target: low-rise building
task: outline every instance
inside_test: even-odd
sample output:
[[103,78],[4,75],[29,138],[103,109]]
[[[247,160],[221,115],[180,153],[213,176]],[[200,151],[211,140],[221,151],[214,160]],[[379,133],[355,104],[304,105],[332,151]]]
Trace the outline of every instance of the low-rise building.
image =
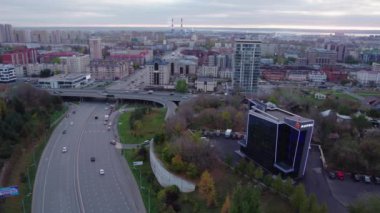
[[195,86],[197,91],[208,92],[214,92],[217,86],[217,81],[213,78],[198,78],[195,82]]
[[39,87],[44,88],[56,89],[65,88],[79,88],[87,84],[91,81],[91,74],[75,74],[71,73],[73,74],[61,74],[57,75],[47,78],[42,78],[38,80],[38,83]]
[[308,72],[307,71],[299,70],[289,70],[287,73],[287,79],[290,81],[307,81],[308,76]]
[[363,85],[380,85],[380,72],[366,71],[362,70],[364,71],[361,71],[357,72],[357,76],[356,77],[358,82]]
[[0,83],[7,83],[16,81],[15,67],[12,65],[0,64]]
[[199,68],[197,76],[198,75],[200,77],[211,77],[215,78],[218,77],[218,67],[216,66],[203,66]]
[[285,80],[286,76],[286,71],[281,69],[266,69],[262,71],[262,78],[268,81],[281,81]]
[[121,61],[110,60],[109,59],[105,60],[92,60],[87,68],[87,73],[91,73],[92,78],[96,80],[116,80],[121,79],[127,76],[131,73],[132,69],[130,63]]
[[42,64],[37,63],[35,64],[28,64],[24,66],[24,71],[23,76],[31,76],[36,75],[38,76],[42,70],[49,69],[53,72],[56,73],[60,73],[65,74],[63,73],[68,73],[68,68],[66,64],[60,63],[62,64],[58,64],[48,63],[50,64],[44,63],[40,63]]
[[314,96],[315,99],[320,100],[325,100],[326,99],[326,95],[321,93],[315,93]]
[[308,75],[308,80],[312,82],[318,83],[322,83],[327,81],[327,76],[324,72],[320,72],[316,71],[314,72],[310,72]]

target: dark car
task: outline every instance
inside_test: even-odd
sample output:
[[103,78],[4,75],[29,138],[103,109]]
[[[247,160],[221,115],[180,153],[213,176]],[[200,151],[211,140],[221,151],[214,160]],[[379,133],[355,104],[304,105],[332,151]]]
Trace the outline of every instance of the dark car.
[[72,114],[75,114],[76,113],[75,109],[73,112],[72,110]]
[[363,175],[357,174],[353,174],[352,176],[354,180],[354,181],[359,182],[363,180]]
[[95,162],[95,157],[91,157],[90,160],[91,162]]
[[98,119],[98,116],[95,116],[95,119]]
[[116,141],[115,140],[112,140],[111,139],[110,144],[115,145],[116,145]]
[[380,184],[380,177],[374,176],[373,177],[373,182],[376,184]]
[[328,174],[330,179],[336,179],[336,176],[334,172],[329,172]]
[[63,130],[62,134],[66,134],[66,130]]

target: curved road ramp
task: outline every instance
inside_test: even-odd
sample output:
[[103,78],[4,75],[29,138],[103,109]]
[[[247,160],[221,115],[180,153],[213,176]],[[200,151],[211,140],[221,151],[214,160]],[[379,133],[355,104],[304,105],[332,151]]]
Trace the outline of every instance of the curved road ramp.
[[161,186],[166,187],[173,185],[177,186],[181,192],[193,192],[195,189],[195,184],[182,178],[175,175],[166,170],[162,163],[156,156],[154,152],[154,143],[153,138],[150,143],[150,161],[152,170]]

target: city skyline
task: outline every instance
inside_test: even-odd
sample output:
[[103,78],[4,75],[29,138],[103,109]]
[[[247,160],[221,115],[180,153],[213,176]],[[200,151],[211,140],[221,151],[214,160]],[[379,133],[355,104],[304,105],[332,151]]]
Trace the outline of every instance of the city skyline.
[[360,30],[380,30],[380,12],[375,9],[380,7],[380,2],[373,0],[356,1],[352,0],[286,0],[279,2],[272,0],[237,0],[233,4],[225,0],[214,1],[186,0],[147,0],[142,2],[132,1],[99,0],[95,3],[88,0],[65,0],[53,3],[47,0],[42,0],[37,2],[28,0],[0,0],[2,18],[2,22],[11,24],[18,27],[34,26],[39,27],[81,27],[85,26],[92,27],[169,27],[173,17],[176,27],[180,27],[180,19],[184,18],[184,26],[188,28],[204,27],[209,28],[264,28],[297,29]]

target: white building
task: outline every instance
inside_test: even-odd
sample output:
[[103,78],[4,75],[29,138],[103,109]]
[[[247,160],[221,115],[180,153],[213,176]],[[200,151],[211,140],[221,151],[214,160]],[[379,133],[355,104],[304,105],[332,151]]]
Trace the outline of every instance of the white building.
[[75,55],[71,57],[63,57],[61,58],[62,62],[63,63],[67,64],[68,73],[82,73],[86,72],[86,68],[90,63],[90,59],[89,55],[75,56]]
[[260,64],[261,48],[261,42],[259,41],[244,39],[239,39],[235,41],[234,54],[233,71],[234,69],[233,82],[233,87],[242,91],[251,93],[257,91],[258,79],[260,74],[259,69]]
[[215,78],[218,77],[218,67],[216,66],[202,66],[198,71],[198,76],[201,77],[211,77]]
[[326,82],[327,80],[327,75],[323,72],[310,72],[308,75],[308,80],[312,82],[321,83]]
[[372,71],[375,72],[380,72],[380,63],[373,63],[372,66]]
[[91,79],[91,74],[59,74],[61,75],[57,75],[47,78],[42,78],[38,80],[38,85],[42,88],[58,89],[61,88],[79,88],[89,83]]
[[170,80],[169,64],[166,62],[159,59],[155,59],[154,61],[150,62],[149,61],[146,65],[149,75],[148,75],[146,80],[149,84],[150,85],[156,86],[161,85],[168,85]]
[[195,86],[197,91],[208,92],[214,92],[217,86],[217,81],[215,79],[211,78],[198,78],[195,82]]
[[101,38],[90,38],[89,40],[90,56],[91,59],[102,59],[102,47]]
[[357,72],[357,80],[360,84],[364,85],[368,85],[372,84],[371,82],[376,85],[379,85],[380,83],[380,72],[366,71],[362,70],[362,71]]
[[0,64],[0,83],[6,83],[16,81],[16,78],[15,69],[13,65],[10,65]]

